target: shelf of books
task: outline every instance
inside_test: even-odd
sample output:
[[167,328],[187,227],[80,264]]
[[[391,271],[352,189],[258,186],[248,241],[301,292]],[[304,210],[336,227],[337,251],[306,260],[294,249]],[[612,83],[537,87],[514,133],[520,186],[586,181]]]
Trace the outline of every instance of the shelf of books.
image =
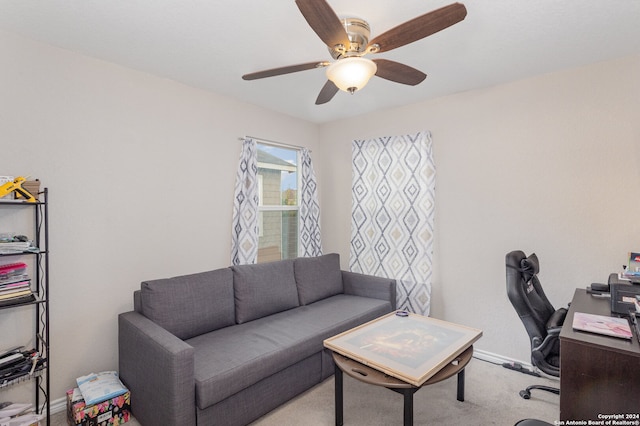
[[[38,201],[10,200],[0,199],[0,311],[5,322],[0,322],[0,333],[4,336],[0,345],[0,392],[22,382],[33,381],[35,410],[41,418],[50,419],[49,326],[49,264],[48,241],[48,188],[37,194]],[[32,315],[33,320],[25,321],[26,324],[33,324],[33,330],[23,336],[31,327],[26,325],[22,328],[5,330],[6,324],[21,324],[24,317],[28,318]],[[0,401],[6,399],[0,394]]]
[[23,262],[17,262],[0,265],[0,308],[29,303],[34,302],[36,298],[31,288],[31,279],[27,273],[27,264]]

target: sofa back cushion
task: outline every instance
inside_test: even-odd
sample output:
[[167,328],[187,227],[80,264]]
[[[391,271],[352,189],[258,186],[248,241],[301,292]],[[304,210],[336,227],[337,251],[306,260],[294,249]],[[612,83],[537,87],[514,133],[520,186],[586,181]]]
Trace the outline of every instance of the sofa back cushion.
[[233,275],[230,267],[211,271],[171,278],[146,281],[141,284],[140,301],[142,314],[181,339],[185,340],[220,328],[235,324],[233,288]]
[[235,301],[236,322],[240,324],[246,322],[299,306],[295,278],[294,280],[293,260],[283,260],[268,263],[232,266]]
[[301,258],[296,258],[294,264],[295,276],[299,297],[299,301],[301,305],[307,305],[319,300],[344,292],[341,270],[340,269],[340,259],[338,254],[334,253],[317,257]]

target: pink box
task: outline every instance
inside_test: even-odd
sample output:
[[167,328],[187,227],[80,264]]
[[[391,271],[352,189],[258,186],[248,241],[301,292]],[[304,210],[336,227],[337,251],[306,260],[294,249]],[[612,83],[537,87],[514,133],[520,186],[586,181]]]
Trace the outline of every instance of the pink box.
[[92,426],[118,426],[128,422],[131,416],[130,409],[130,391],[124,394],[93,405],[87,406],[84,401],[78,388],[67,390],[67,416],[69,425]]

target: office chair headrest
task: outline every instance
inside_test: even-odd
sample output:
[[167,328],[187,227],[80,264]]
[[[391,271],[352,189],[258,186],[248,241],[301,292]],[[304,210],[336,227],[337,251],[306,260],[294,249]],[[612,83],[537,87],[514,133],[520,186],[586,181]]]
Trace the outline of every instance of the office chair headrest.
[[521,269],[524,280],[527,282],[535,275],[539,274],[539,264],[537,256],[534,252],[528,257],[521,260]]

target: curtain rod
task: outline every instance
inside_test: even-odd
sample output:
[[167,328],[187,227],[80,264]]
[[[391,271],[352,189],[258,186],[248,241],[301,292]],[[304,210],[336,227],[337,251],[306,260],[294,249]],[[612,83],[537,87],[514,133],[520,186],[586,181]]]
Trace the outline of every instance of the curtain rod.
[[275,141],[248,135],[244,137],[239,137],[238,140],[243,141],[247,138],[253,139],[258,141],[277,146],[286,148],[303,149],[308,149],[310,153],[312,151],[306,147]]

